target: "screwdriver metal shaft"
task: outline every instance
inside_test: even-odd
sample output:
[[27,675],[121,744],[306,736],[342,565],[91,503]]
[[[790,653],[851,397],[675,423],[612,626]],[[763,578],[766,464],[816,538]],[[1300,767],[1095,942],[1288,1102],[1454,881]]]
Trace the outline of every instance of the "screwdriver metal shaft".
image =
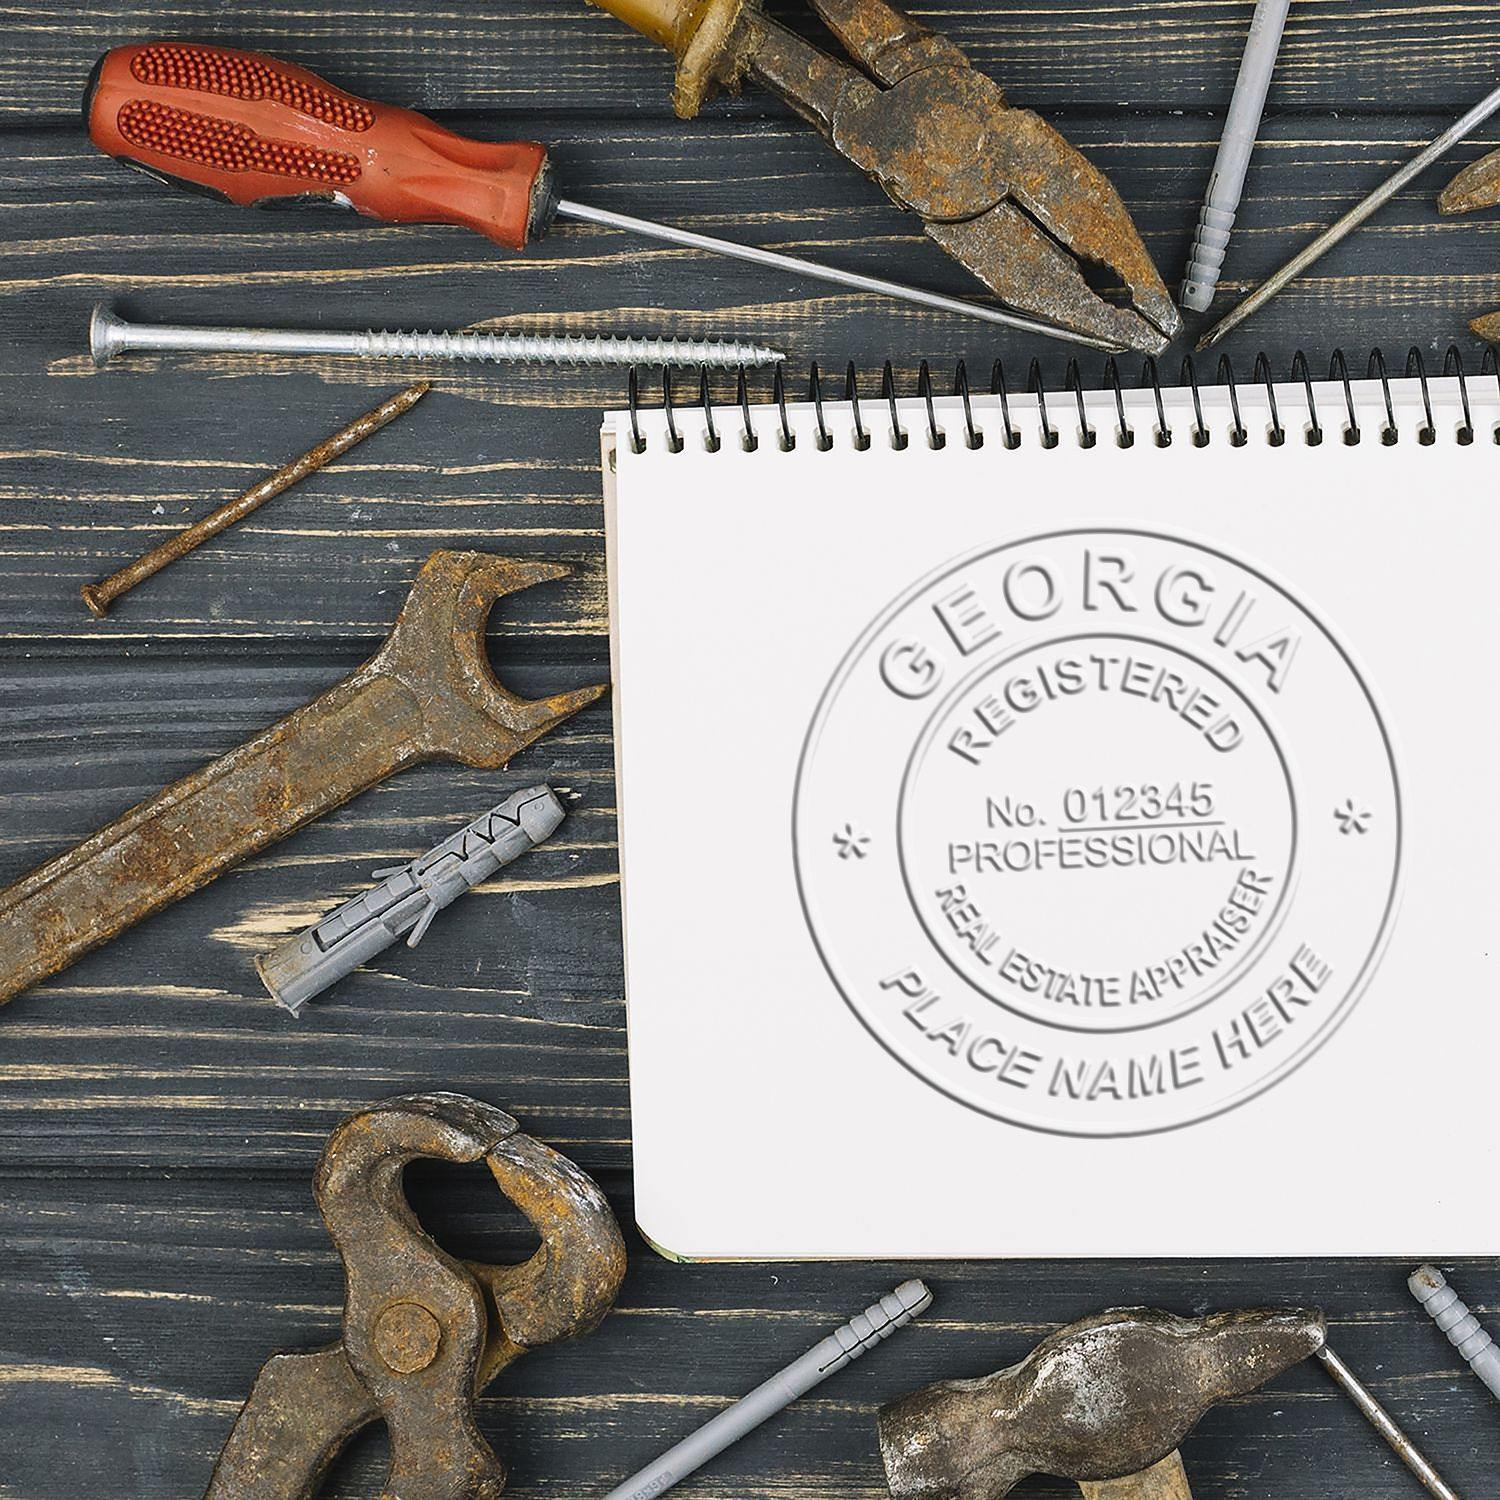
[[1199,339],[1196,347],[1199,352],[1220,341],[1399,192],[1409,182],[1500,109],[1500,87],[1495,88],[1426,147],[1311,242],[1306,247],[1244,299],[1231,312]]
[[[208,44],[160,42],[112,49],[101,61],[88,88],[86,111],[92,143],[121,161],[179,186],[198,186],[243,207],[326,200],[383,223],[449,224],[469,228],[514,251],[540,238],[558,215],[986,322],[1109,351],[1122,347],[1104,335],[1075,333],[1048,321],[558,198],[546,148],[532,141],[474,141],[406,109],[348,95],[307,70],[272,57]],[[621,363],[583,355],[575,348],[565,359]],[[661,355],[631,355],[628,362],[658,362]],[[660,362],[716,363],[696,356]]]
[[892,281],[813,262],[782,253],[677,228],[665,224],[561,199],[554,205],[557,216],[623,230],[690,249],[700,250],[958,315],[970,317],[1044,337],[1112,352],[1120,352],[1124,346],[1022,315]]

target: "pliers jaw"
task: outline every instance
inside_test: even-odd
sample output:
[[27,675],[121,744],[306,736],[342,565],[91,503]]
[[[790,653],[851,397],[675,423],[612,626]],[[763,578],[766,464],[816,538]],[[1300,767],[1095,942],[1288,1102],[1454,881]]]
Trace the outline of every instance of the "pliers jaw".
[[[1500,151],[1495,151],[1477,160],[1459,172],[1442,191],[1438,199],[1439,211],[1445,215],[1456,215],[1500,206]],[[1500,312],[1494,312],[1472,320],[1469,327],[1479,337],[1491,343],[1500,343]]]
[[[319,1351],[274,1355],[264,1366],[215,1466],[204,1500],[312,1500],[327,1469],[354,1433],[379,1418],[387,1425],[391,1455],[384,1500],[499,1500],[506,1470],[476,1425],[475,1400],[490,1379],[529,1350],[590,1331],[611,1308],[626,1265],[618,1224],[595,1184],[572,1163],[520,1131],[515,1119],[490,1105],[452,1093],[402,1096],[349,1116],[333,1131],[313,1183],[320,1210],[345,1266],[346,1292],[342,1338]],[[418,1156],[456,1163],[485,1161],[503,1194],[530,1220],[542,1243],[529,1259],[513,1266],[460,1262],[442,1251],[421,1228],[403,1194],[402,1170]]]
[[[1000,87],[971,67],[960,48],[883,0],[810,0],[859,67],[834,58],[764,15],[756,0],[602,0],[606,8],[672,49],[679,61],[673,107],[690,118],[717,84],[735,89],[746,76],[772,90],[808,121],[844,156],[872,176],[896,203],[920,216],[927,234],[1013,308],[1123,348],[1158,354],[1181,328],[1181,319],[1122,202],[1107,178],[1037,114],[1007,105]],[[1112,305],[1092,291],[1077,262],[1094,262],[1117,275],[1130,294],[1133,310]]]

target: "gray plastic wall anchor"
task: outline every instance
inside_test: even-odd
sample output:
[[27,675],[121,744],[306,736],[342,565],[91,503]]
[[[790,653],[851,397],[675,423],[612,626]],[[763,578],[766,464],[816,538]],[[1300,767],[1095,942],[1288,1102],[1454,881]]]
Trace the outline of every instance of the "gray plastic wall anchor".
[[653,1500],[805,1393],[911,1322],[932,1303],[932,1293],[921,1280],[908,1280],[822,1340],[804,1355],[771,1377],[606,1495],[603,1500]]
[[415,861],[373,872],[380,884],[345,903],[304,932],[255,959],[256,968],[272,997],[298,1017],[308,1001],[406,935],[409,947],[418,945],[438,911],[555,832],[565,817],[565,807],[550,787],[539,785],[513,795]]
[[1211,306],[1236,216],[1281,41],[1290,0],[1257,0],[1226,120],[1179,295],[1183,307],[1201,313]]
[[1441,1272],[1431,1265],[1422,1265],[1408,1279],[1409,1289],[1492,1394],[1500,1399],[1500,1349],[1464,1303],[1449,1286]]
[[1207,311],[1213,301],[1236,216],[1236,211],[1217,207],[1207,201],[1201,208],[1187,269],[1179,291],[1179,301],[1184,308],[1197,312]]

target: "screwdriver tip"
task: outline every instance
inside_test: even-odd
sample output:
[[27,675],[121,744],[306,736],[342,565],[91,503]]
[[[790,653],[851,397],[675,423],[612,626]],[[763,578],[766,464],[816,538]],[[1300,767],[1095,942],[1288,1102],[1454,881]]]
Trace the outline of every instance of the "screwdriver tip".
[[1194,353],[1203,353],[1220,341],[1228,331],[1222,323],[1211,328],[1199,337],[1194,346]]

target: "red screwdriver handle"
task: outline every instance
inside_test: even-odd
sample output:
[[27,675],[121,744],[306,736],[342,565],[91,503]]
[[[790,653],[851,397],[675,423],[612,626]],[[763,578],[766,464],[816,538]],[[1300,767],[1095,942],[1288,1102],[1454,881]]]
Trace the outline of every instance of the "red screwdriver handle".
[[220,195],[238,205],[274,205],[311,199],[337,202],[382,221],[451,224],[471,228],[514,250],[546,230],[555,201],[546,149],[532,142],[483,143],[454,134],[413,111],[360,99],[335,88],[308,70],[264,55],[203,44],[159,42],[113,49],[98,63],[85,104],[91,140],[104,152],[167,180]]

